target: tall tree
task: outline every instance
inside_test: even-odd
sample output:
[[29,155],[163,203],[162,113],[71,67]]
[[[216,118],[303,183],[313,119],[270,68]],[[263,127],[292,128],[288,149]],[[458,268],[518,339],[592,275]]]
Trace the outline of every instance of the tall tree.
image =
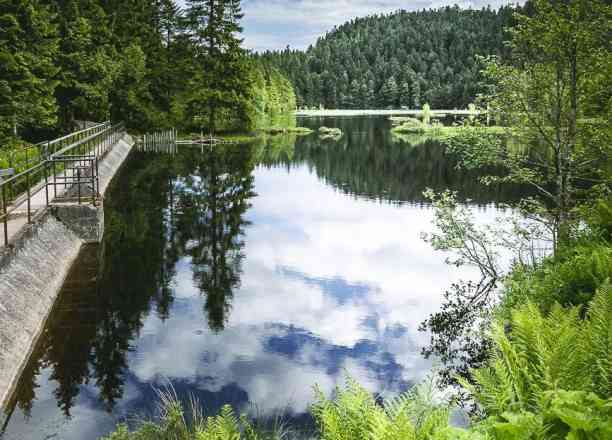
[[66,130],[74,129],[74,123],[77,119],[97,121],[104,121],[110,117],[109,95],[117,70],[115,50],[112,44],[106,13],[99,3],[93,0],[63,0],[56,2],[56,16],[58,20],[61,41],[57,64],[60,69],[59,82],[55,95],[60,108],[60,124]]
[[595,183],[611,184],[607,175],[611,153],[612,135],[609,125],[611,95],[609,77],[612,65],[609,37],[612,32],[612,6],[600,0],[579,0],[568,2],[545,0],[533,0],[534,16],[517,15],[518,24],[512,32],[513,64],[489,63],[487,73],[494,81],[490,104],[492,109],[511,126],[521,128],[512,132],[517,144],[527,148],[506,149],[498,153],[510,171],[509,178],[534,185],[546,201],[541,208],[551,219],[556,243],[566,241],[568,234],[568,226],[583,189]]
[[242,16],[239,0],[187,0],[187,7],[185,12],[188,36],[196,48],[195,55],[196,67],[192,83],[191,96],[188,108],[189,115],[198,120],[201,127],[207,127],[212,135],[222,121],[227,123],[229,111],[243,116],[248,113],[248,102],[251,93],[249,85],[248,65],[245,52],[241,47],[242,40],[237,36],[243,31],[239,23]]
[[57,71],[54,61],[58,48],[56,29],[52,23],[49,8],[36,0],[9,0],[0,2],[0,97],[0,138],[17,134],[20,127],[49,127],[55,125],[57,107],[53,94],[57,83],[55,79]]

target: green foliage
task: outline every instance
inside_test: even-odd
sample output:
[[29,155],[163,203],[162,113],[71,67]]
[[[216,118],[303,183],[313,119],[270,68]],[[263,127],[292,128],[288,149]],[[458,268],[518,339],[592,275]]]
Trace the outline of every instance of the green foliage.
[[[229,405],[224,406],[218,415],[207,417],[202,416],[200,408],[197,402],[191,401],[191,413],[187,416],[181,403],[171,391],[166,393],[160,393],[160,412],[159,423],[143,422],[135,431],[130,432],[126,425],[119,425],[115,432],[100,440],[241,440],[257,440],[264,437],[265,433],[257,431],[245,417],[238,418]],[[276,433],[268,433],[266,437],[272,439],[277,437]]]
[[600,288],[590,304],[587,316],[582,321],[579,308],[563,308],[557,305],[547,314],[543,314],[536,305],[529,303],[514,310],[507,327],[501,321],[494,325],[491,331],[494,348],[488,365],[475,371],[473,377],[476,385],[463,382],[488,417],[479,426],[495,438],[508,439],[607,439],[612,433],[612,287],[608,282]]
[[480,77],[475,59],[475,55],[507,55],[507,50],[503,43],[506,38],[504,28],[512,24],[514,7],[503,7],[499,9],[464,10],[458,7],[447,7],[435,10],[401,11],[387,15],[381,14],[355,19],[336,28],[306,51],[286,50],[260,55],[276,64],[290,78],[296,91],[298,106],[312,108],[322,105],[326,108],[380,108],[405,106],[419,109],[425,101],[435,108],[465,108],[482,90],[479,84]]
[[612,279],[612,247],[606,242],[596,242],[579,244],[565,250],[555,257],[546,258],[536,269],[517,268],[510,274],[505,286],[502,308],[506,316],[514,308],[529,301],[537,303],[542,311],[548,311],[557,303],[566,306],[579,306],[587,304],[593,297],[595,293],[607,280]]
[[40,141],[42,137],[73,130],[78,120],[103,121],[108,119],[125,121],[128,128],[139,131],[171,126],[188,130],[205,128],[246,132],[254,129],[273,125],[291,126],[281,117],[295,109],[295,96],[290,82],[273,67],[251,59],[241,46],[239,21],[242,17],[239,0],[192,1],[184,12],[174,0],[151,1],[147,0],[74,0],[41,2],[37,0],[12,0],[0,3],[0,93],[5,98],[0,103],[0,139],[4,146],[14,133],[29,141]]
[[580,319],[580,308],[563,308],[556,304],[548,315],[543,314],[536,305],[529,303],[513,311],[509,324],[511,333],[506,332],[504,323],[498,322],[492,326],[491,337],[495,346],[487,366],[474,371],[475,386],[464,382],[488,416],[501,417],[507,412],[515,413],[528,412],[540,415],[548,409],[550,393],[565,390],[593,393],[602,399],[612,399],[612,286],[608,283],[599,289],[590,305],[588,314],[585,320]]
[[574,208],[579,205],[583,196],[585,183],[609,183],[611,147],[611,132],[608,124],[601,114],[609,95],[609,76],[612,59],[609,43],[609,35],[612,28],[612,8],[609,3],[601,0],[580,0],[565,2],[534,0],[530,5],[532,14],[516,14],[517,25],[512,29],[512,63],[503,63],[490,58],[483,73],[490,83],[487,98],[488,105],[495,117],[507,126],[521,128],[511,133],[520,148],[508,148],[499,152],[512,180],[531,184],[545,201],[541,206],[553,226],[556,242],[563,244],[569,239],[569,228]]
[[58,48],[57,29],[53,23],[50,9],[36,0],[11,0],[0,2],[0,97],[0,142],[21,128],[53,126],[56,122],[57,106],[53,95],[57,82],[55,78],[57,71],[54,61]]
[[505,412],[497,417],[492,417],[484,421],[480,428],[490,433],[491,437],[502,440],[533,440],[540,439],[545,440],[580,439],[604,440],[612,436],[612,407],[609,400],[607,401],[598,397],[594,394],[581,391],[570,391],[558,390],[543,393],[541,410],[537,413],[527,411],[517,412]]
[[457,127],[453,130],[448,130],[439,137],[439,140],[447,147],[448,151],[456,155],[460,160],[460,166],[467,169],[481,169],[488,166],[497,166],[503,164],[503,152],[506,142],[508,130],[502,127],[489,127],[476,124]]
[[60,48],[57,60],[59,71],[59,83],[55,93],[60,110],[60,124],[65,131],[74,129],[75,120],[102,121],[108,120],[110,108],[109,93],[117,74],[117,66],[115,48],[111,43],[106,12],[95,0],[81,1],[72,0],[55,4],[60,36]]
[[110,94],[112,104],[111,111],[112,120],[127,120],[127,127],[131,129],[136,128],[142,129],[151,126],[151,122],[156,122],[156,127],[163,126],[152,102],[152,95],[146,81],[148,72],[145,53],[139,45],[133,43],[124,50],[119,61],[118,74]]
[[607,196],[597,197],[590,203],[585,203],[581,216],[588,223],[589,227],[594,235],[599,236],[600,239],[608,242],[612,242],[612,196],[608,194]]
[[187,104],[187,116],[196,124],[212,133],[216,131],[221,121],[227,120],[229,113],[236,112],[239,120],[246,120],[248,105],[252,98],[251,78],[248,74],[248,64],[245,51],[241,47],[241,41],[237,35],[243,30],[238,23],[242,17],[239,1],[217,0],[188,0],[185,14],[186,30],[190,42],[195,49],[192,55],[194,64]]
[[288,79],[281,74],[279,70],[264,63],[253,61],[251,67],[253,94],[251,125],[257,128],[267,128],[275,126],[290,127],[295,125],[295,119],[292,114],[296,107],[296,100],[294,91],[292,86]]
[[343,388],[337,388],[333,400],[327,399],[317,388],[315,392],[317,398],[311,409],[317,423],[321,440],[388,440],[403,439],[410,440],[472,438],[481,438],[477,435],[469,437],[464,430],[453,428],[449,425],[449,406],[446,402],[436,403],[434,395],[435,383],[426,382],[416,387],[410,392],[386,401],[383,405],[378,404],[372,395],[353,380],[348,378]]

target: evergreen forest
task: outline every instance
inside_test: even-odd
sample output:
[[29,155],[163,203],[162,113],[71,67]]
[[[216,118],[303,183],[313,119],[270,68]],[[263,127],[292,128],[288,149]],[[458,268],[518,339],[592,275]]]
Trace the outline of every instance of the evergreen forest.
[[508,56],[508,50],[504,43],[508,38],[506,28],[513,23],[514,6],[507,6],[497,9],[465,10],[456,6],[415,12],[401,11],[387,15],[376,15],[355,19],[332,30],[305,51],[288,48],[282,51],[270,52],[260,55],[287,74],[295,88],[298,106],[302,108],[353,109],[370,109],[401,108],[420,109],[426,102],[434,109],[466,108],[482,90],[480,69],[477,56]]
[[[183,130],[215,129],[248,131],[296,107],[292,87],[278,70],[252,59],[241,46],[239,21],[242,16],[239,2],[190,0],[182,10],[174,0],[3,0],[0,4],[0,138],[6,147],[10,138],[36,141],[74,130],[78,121],[124,121],[129,129],[140,131],[153,128],[176,127]],[[215,115],[209,115],[208,107],[217,108]]]

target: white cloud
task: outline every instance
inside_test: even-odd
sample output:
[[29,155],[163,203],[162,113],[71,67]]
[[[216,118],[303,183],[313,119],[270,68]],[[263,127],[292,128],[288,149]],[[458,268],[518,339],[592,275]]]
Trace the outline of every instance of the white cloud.
[[317,37],[321,36],[332,29],[354,18],[373,14],[390,13],[400,9],[411,10],[418,10],[456,4],[465,8],[479,8],[489,4],[494,7],[510,3],[517,3],[517,1],[499,0],[414,0],[410,1],[400,0],[242,0],[245,16],[243,20],[245,43],[247,48],[259,51],[270,49],[281,49],[289,45],[294,48],[303,49],[316,42]]

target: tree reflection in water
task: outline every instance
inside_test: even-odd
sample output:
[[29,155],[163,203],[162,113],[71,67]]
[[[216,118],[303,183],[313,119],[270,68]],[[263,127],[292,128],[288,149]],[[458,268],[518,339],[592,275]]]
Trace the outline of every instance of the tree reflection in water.
[[244,215],[250,206],[249,199],[254,196],[252,171],[254,166],[251,156],[236,148],[218,149],[214,148],[197,157],[197,167],[187,178],[178,180],[175,186],[173,206],[175,217],[172,227],[172,247],[182,254],[190,257],[195,284],[206,297],[205,307],[210,328],[215,331],[223,330],[231,304],[234,289],[239,287],[244,243],[243,239],[244,229],[247,225]]
[[297,138],[293,135],[275,137],[247,146],[218,146],[213,149],[184,147],[177,155],[134,153],[114,182],[105,204],[105,236],[101,246],[84,248],[78,265],[71,272],[41,339],[23,374],[8,410],[18,407],[27,416],[32,408],[43,370],[48,369],[58,407],[68,417],[86,384],[109,412],[124,395],[129,355],[134,340],[142,330],[145,319],[154,311],[161,320],[168,319],[173,308],[177,265],[182,260],[191,265],[193,283],[205,298],[205,318],[213,331],[220,332],[227,323],[234,293],[239,287],[244,257],[244,234],[248,224],[245,215],[255,194],[253,171],[256,165],[290,168],[307,165],[325,182],[342,192],[386,203],[424,204],[422,192],[426,187],[457,190],[461,200],[471,199],[480,205],[517,200],[525,193],[523,188],[512,186],[487,188],[478,183],[477,174],[458,170],[455,163],[439,144],[430,141],[412,146],[392,137],[385,120],[374,123],[366,118],[306,121],[315,128],[318,124],[341,127],[345,135],[336,142],[321,142],[316,135]]
[[205,310],[210,328],[218,332],[224,328],[234,289],[239,286],[244,243],[242,236],[247,223],[243,216],[249,207],[249,198],[253,197],[253,154],[247,147],[207,150],[188,150],[175,157],[160,155],[153,157],[135,152],[115,181],[105,204],[105,235],[102,245],[85,247],[80,254],[79,263],[72,268],[44,332],[23,373],[13,397],[7,408],[8,413],[18,406],[28,418],[36,397],[37,379],[42,368],[50,368],[52,380],[58,384],[54,392],[58,406],[68,418],[83,385],[94,383],[106,410],[110,412],[123,395],[130,341],[140,332],[145,318],[154,309],[162,320],[168,318],[173,300],[172,282],[178,260],[189,256],[193,269],[194,282],[206,297]]

